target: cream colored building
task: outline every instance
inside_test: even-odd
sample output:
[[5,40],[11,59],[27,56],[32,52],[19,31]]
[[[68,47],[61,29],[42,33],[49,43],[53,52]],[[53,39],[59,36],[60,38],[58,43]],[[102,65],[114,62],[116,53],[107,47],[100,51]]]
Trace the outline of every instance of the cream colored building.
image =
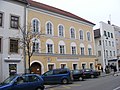
[[29,5],[27,9],[27,22],[31,23],[33,32],[40,32],[41,34],[39,40],[38,38],[36,39],[34,48],[33,48],[35,52],[32,57],[30,62],[31,64],[31,68],[32,72],[41,74],[51,69],[58,68],[68,68],[72,70],[72,69],[91,68],[95,69],[95,65],[97,64],[95,53],[95,45],[94,40],[93,27],[95,24],[82,18],[77,16],[73,14],[56,8],[46,5],[32,1],[29,1]]

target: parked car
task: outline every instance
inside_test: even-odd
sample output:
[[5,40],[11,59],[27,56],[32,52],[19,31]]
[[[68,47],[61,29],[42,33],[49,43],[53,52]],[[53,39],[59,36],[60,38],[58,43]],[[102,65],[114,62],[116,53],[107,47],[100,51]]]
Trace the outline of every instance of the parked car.
[[85,78],[94,78],[100,76],[100,71],[98,71],[91,69],[81,69],[83,70],[79,70],[84,74]]
[[43,80],[39,75],[35,74],[24,74],[20,75],[14,75],[9,77],[0,84],[0,90],[44,90],[44,81]]
[[85,76],[81,71],[76,69],[77,70],[71,70],[72,74],[74,80],[84,80]]
[[65,84],[70,83],[72,83],[72,75],[70,70],[68,69],[55,69],[48,71],[43,74],[42,73],[42,77],[43,79],[45,84],[59,83]]

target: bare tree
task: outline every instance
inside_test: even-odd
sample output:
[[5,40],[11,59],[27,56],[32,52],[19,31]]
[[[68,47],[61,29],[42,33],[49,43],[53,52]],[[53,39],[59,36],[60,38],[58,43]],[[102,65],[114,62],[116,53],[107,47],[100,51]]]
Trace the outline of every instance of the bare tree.
[[31,73],[30,64],[31,56],[32,58],[34,51],[35,53],[34,46],[35,40],[40,38],[41,33],[40,32],[36,32],[32,30],[31,24],[28,25],[23,27],[18,26],[20,27],[19,28],[21,35],[22,38],[20,38],[20,46],[23,50],[24,55],[24,59],[25,71],[26,74],[26,55],[28,59],[28,68],[30,73]]

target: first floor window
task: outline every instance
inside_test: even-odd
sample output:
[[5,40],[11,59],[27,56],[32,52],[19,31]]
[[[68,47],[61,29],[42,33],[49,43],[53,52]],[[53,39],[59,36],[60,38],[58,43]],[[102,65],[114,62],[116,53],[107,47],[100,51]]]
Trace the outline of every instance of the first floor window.
[[81,47],[81,55],[84,55],[84,47]]
[[0,13],[0,26],[2,26],[3,20],[3,13]]
[[60,54],[64,54],[64,45],[60,45]]
[[39,52],[39,43],[38,42],[34,42],[33,45],[33,52]]
[[76,47],[74,46],[72,46],[72,54],[76,54]]
[[90,48],[88,48],[88,55],[92,55],[92,49]]
[[18,40],[14,39],[10,39],[10,52],[14,53],[18,53]]
[[47,44],[47,47],[48,53],[53,53],[53,44]]

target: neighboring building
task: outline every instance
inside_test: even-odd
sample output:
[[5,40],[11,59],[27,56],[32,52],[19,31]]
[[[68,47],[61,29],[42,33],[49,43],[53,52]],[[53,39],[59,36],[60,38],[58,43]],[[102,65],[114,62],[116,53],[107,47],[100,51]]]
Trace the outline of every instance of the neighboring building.
[[94,34],[96,49],[96,53],[98,60],[99,69],[100,69],[102,65],[103,69],[105,69],[106,66],[110,67],[108,66],[115,64],[118,69],[118,62],[117,64],[118,58],[117,60],[116,45],[115,38],[114,29],[112,25],[111,25],[109,21],[108,24],[103,22],[100,22],[100,28],[95,30],[94,29]]
[[41,34],[40,39],[35,38],[37,39],[36,40],[33,48],[35,53],[33,55],[31,59],[31,72],[41,74],[48,70],[50,70],[56,68],[63,68],[76,69],[87,68],[91,68],[95,69],[95,66],[97,62],[96,60],[95,45],[94,38],[93,27],[95,24],[91,22],[77,16],[71,13],[52,7],[44,4],[29,0],[29,5],[27,9],[27,22],[31,23],[33,30],[33,32],[39,33],[40,32]]
[[114,28],[115,33],[116,45],[117,55],[118,61],[118,65],[120,71],[120,27],[116,26],[117,25],[112,25]]
[[23,27],[25,23],[24,24],[25,20],[25,4],[27,4],[28,3],[24,0],[0,0],[0,82],[2,81],[10,75],[14,73],[23,73],[24,71],[24,67],[23,54],[22,56],[23,52],[20,48],[19,50],[19,41],[18,43],[19,39],[19,34],[21,34],[19,29],[18,29],[20,24],[21,27]]

